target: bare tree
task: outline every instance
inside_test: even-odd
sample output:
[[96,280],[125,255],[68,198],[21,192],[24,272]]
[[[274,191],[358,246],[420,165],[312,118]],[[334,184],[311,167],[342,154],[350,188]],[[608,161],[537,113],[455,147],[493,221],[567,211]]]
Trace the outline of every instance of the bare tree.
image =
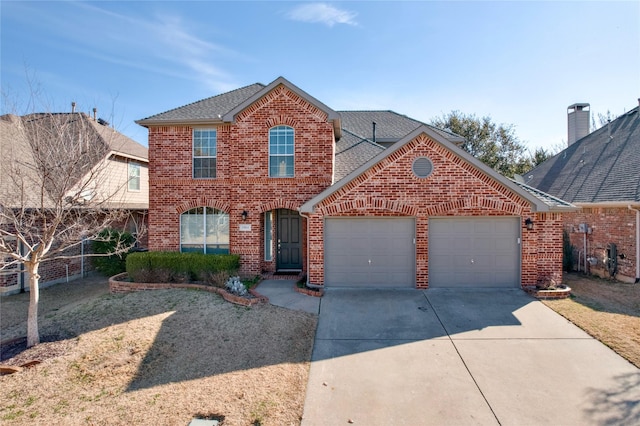
[[[109,158],[110,149],[92,118],[82,113],[33,113],[21,117],[11,114],[0,116],[0,168],[0,271],[23,263],[29,278],[30,300],[27,323],[27,347],[39,344],[38,317],[40,267],[42,262],[76,258],[80,256],[80,245],[87,240],[97,240],[101,231],[113,224],[123,222],[130,213],[124,208],[122,188],[114,187],[110,177]],[[116,241],[115,253],[123,253],[131,248],[123,241]]]

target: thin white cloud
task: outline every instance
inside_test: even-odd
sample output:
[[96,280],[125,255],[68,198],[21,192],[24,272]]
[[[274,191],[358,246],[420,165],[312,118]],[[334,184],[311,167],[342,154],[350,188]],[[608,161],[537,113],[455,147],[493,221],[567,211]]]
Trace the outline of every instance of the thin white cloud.
[[[87,21],[102,30],[104,25],[109,25],[109,30],[104,29],[101,33],[107,35],[108,42],[101,41],[101,52],[102,60],[135,68],[145,69],[156,74],[169,75],[198,82],[209,89],[217,92],[238,86],[230,74],[216,65],[216,62],[222,62],[221,58],[235,53],[197,35],[196,26],[193,22],[186,22],[180,17],[175,15],[155,14],[148,18],[129,16],[116,13],[91,4],[79,3],[79,7],[92,12]],[[90,19],[101,15],[108,16],[108,20]],[[95,41],[87,39],[88,46],[95,47]]]
[[310,3],[297,6],[287,14],[288,18],[297,21],[312,23],[321,23],[331,27],[337,24],[345,24],[354,26],[358,25],[355,20],[356,14],[355,12],[339,9],[326,3]]

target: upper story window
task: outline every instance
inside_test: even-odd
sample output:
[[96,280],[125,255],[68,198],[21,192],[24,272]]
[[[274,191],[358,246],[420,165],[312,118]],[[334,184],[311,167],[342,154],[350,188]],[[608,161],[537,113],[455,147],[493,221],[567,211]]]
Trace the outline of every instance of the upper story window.
[[216,178],[217,137],[217,133],[215,129],[193,129],[193,178]]
[[269,129],[269,177],[294,177],[294,128],[287,126],[277,126]]
[[141,168],[140,164],[132,161],[128,162],[128,191],[140,191]]

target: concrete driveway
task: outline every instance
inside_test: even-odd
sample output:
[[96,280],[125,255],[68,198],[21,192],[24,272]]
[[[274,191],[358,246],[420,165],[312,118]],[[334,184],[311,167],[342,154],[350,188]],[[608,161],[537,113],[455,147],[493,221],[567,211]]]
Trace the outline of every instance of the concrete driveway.
[[367,290],[329,289],[322,298],[302,423],[303,426],[348,424],[371,425],[537,425],[640,424],[640,370],[539,302],[520,290]]

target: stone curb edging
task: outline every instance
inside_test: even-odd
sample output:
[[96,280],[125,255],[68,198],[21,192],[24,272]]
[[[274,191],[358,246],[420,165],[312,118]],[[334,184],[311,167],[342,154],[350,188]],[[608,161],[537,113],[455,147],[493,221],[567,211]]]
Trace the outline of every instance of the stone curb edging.
[[252,289],[248,292],[256,298],[250,299],[235,295],[221,288],[199,284],[185,283],[141,283],[125,281],[121,281],[122,277],[128,276],[126,272],[116,275],[109,278],[109,288],[111,293],[123,293],[162,289],[174,289],[178,288],[187,289],[196,289],[218,294],[226,301],[243,306],[252,306],[254,305],[268,303],[269,299]]
[[539,299],[544,300],[549,300],[564,299],[570,297],[571,293],[571,287],[565,286],[564,288],[549,290],[538,289],[534,287],[529,287],[524,289],[527,293]]

